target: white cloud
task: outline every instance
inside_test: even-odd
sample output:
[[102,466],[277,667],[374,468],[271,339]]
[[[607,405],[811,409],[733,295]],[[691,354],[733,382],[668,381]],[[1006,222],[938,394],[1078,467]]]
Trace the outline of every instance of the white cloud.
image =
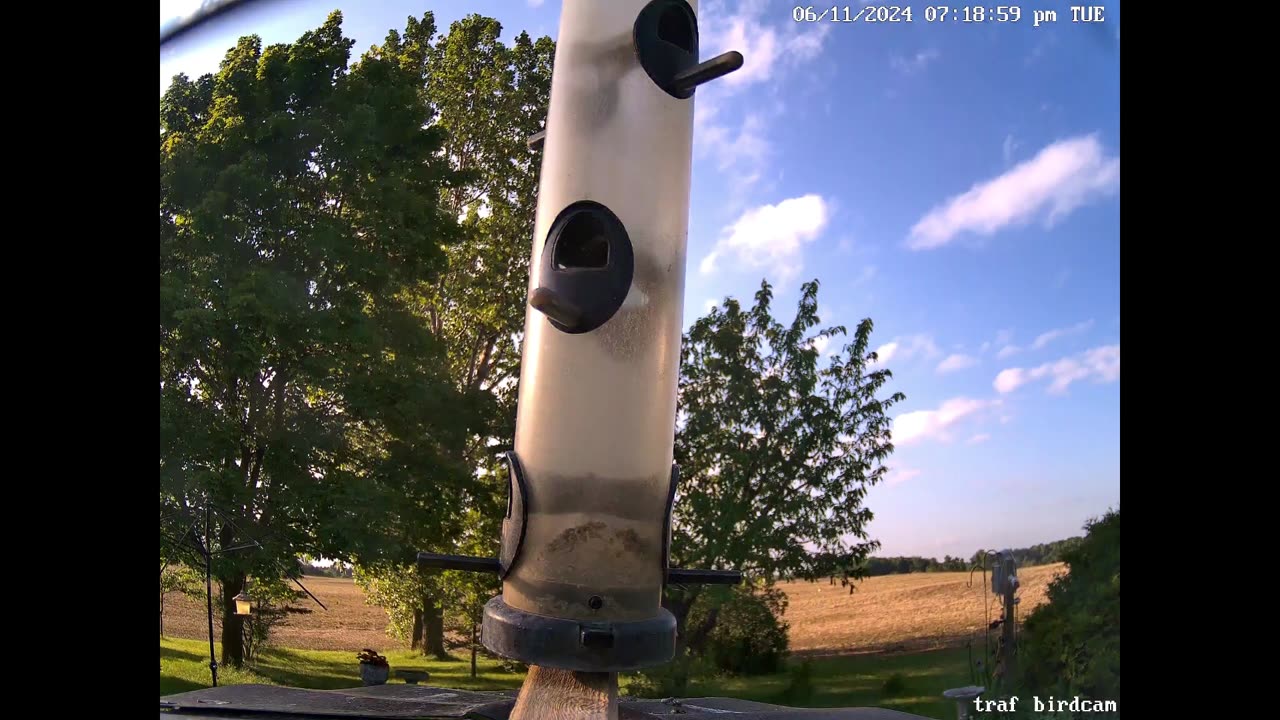
[[996,391],[1002,394],[1006,394],[1016,389],[1027,382],[1031,379],[1026,370],[1019,368],[1011,368],[1000,371],[993,382],[993,386]]
[[886,473],[885,478],[887,485],[893,486],[920,476],[922,471],[904,466],[892,468]]
[[1014,167],[1004,174],[977,184],[966,192],[948,199],[931,210],[912,227],[907,245],[912,250],[932,249],[948,244],[958,235],[965,232],[989,235],[1008,226],[1023,224],[1042,214],[1048,227],[1083,205],[1116,191],[1119,185],[1120,161],[1118,157],[1107,156],[1095,134],[1061,141],[1045,147],[1034,157]]
[[930,48],[918,52],[909,58],[896,54],[890,58],[890,65],[894,70],[907,75],[914,74],[924,70],[930,63],[940,57],[939,49]]
[[982,443],[988,441],[991,437],[991,435],[987,433],[979,433],[972,436],[968,439],[967,444],[973,445]]
[[896,358],[901,361],[907,361],[917,357],[930,358],[937,356],[940,352],[931,336],[922,334],[910,335],[912,336],[898,337],[874,350],[877,356],[876,365],[883,365]]
[[[729,17],[723,28],[717,28],[721,35],[712,35],[717,42],[710,43],[712,47],[723,46],[725,51],[736,50],[742,53],[744,58],[742,67],[721,80],[729,88],[748,85],[768,80],[776,67],[779,44],[777,32],[760,24],[759,19],[744,13]],[[708,57],[718,54],[721,50],[715,49],[708,53]]]
[[840,347],[832,347],[831,342],[831,336],[821,336],[813,338],[813,348],[818,351],[818,355],[821,356],[824,354],[831,355],[835,355],[840,351]]
[[1012,329],[1002,329],[997,332],[994,339],[990,341],[984,341],[980,349],[980,353],[984,354],[993,347],[1001,347],[996,356],[1004,358],[1021,350],[1011,344],[1013,333]]
[[743,174],[757,181],[770,154],[770,147],[765,135],[766,123],[763,115],[757,112],[747,113],[736,131],[714,122],[719,110],[716,104],[707,103],[695,105],[695,138],[698,153],[713,155],[719,170],[723,172],[738,167],[747,169]]
[[1012,161],[1013,155],[1020,145],[1014,138],[1012,134],[1008,134],[1004,140],[1002,146],[1002,155],[1006,165]]
[[789,22],[770,22],[778,16],[767,3],[758,1],[733,2],[731,11],[722,2],[706,2],[699,11],[700,37],[700,50],[702,57],[707,58],[732,50],[740,51],[744,57],[743,67],[717,81],[729,92],[772,79],[778,71],[815,58],[820,54],[830,29],[830,23],[793,23],[788,13],[785,18]]
[[780,280],[789,278],[800,271],[802,245],[815,239],[825,229],[830,217],[829,204],[820,195],[811,194],[785,200],[775,205],[765,205],[747,210],[731,225],[725,228],[714,248],[701,262],[700,269],[703,274],[714,272],[721,255],[731,255],[741,265],[753,268],[767,268],[778,271]]
[[772,152],[769,138],[777,134],[768,125],[786,112],[786,106],[778,101],[761,101],[760,94],[753,94],[749,101],[722,114],[721,110],[736,95],[751,87],[762,86],[766,93],[794,80],[795,74],[788,71],[820,57],[831,23],[793,23],[759,0],[742,2],[706,2],[700,8],[700,52],[705,59],[735,49],[744,55],[744,64],[740,69],[698,89],[695,107],[694,144],[699,157],[710,156],[721,173],[727,173],[730,184],[731,210],[740,208],[747,191],[769,174],[769,163]]
[[1068,327],[1053,329],[1045,332],[1036,337],[1032,344],[1032,349],[1042,349],[1051,342],[1062,337],[1082,333],[1090,329],[1095,322],[1090,319]]
[[1001,348],[997,353],[997,358],[1004,359],[1021,352],[1022,348],[1012,345],[1008,345]]
[[537,8],[543,5],[545,0],[526,0],[528,5],[533,8]]
[[1120,368],[1120,344],[1095,348],[1071,357],[1064,358],[1029,369],[1021,368],[1011,368],[1000,371],[992,385],[1000,394],[1007,394],[1033,381],[1050,380],[1047,390],[1050,394],[1063,394],[1072,383],[1083,380],[1091,380],[1098,384],[1119,380]]
[[940,362],[936,368],[936,372],[940,374],[944,374],[961,370],[966,368],[971,367],[977,363],[977,359],[971,356],[960,353],[956,353],[950,355]]
[[952,433],[958,423],[999,402],[960,397],[944,401],[937,409],[908,412],[893,419],[892,436],[896,445],[904,446],[928,439],[949,442],[953,440]]

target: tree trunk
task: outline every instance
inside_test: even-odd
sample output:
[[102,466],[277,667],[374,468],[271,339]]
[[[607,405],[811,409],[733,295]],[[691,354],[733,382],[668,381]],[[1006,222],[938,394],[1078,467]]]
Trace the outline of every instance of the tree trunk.
[[427,627],[428,625],[426,610],[421,609],[415,611],[415,615],[422,618],[421,624],[414,623],[416,632],[413,643],[413,648],[419,649],[424,656],[428,655]]
[[243,630],[243,618],[235,614],[236,608],[234,599],[245,587],[245,577],[242,573],[230,576],[222,576],[218,578],[221,586],[222,620],[221,643],[222,641],[221,666],[243,667],[244,659]]
[[473,615],[471,626],[470,651],[470,678],[477,678],[477,624]]
[[441,660],[448,660],[452,658],[445,648],[443,639],[444,629],[443,612],[438,603],[432,598],[428,598],[425,605],[425,634],[423,650],[425,655],[431,655]]
[[423,646],[424,631],[423,620],[423,612],[420,608],[414,611],[414,621],[411,639],[411,650],[417,650]]
[[689,637],[687,625],[687,617],[700,591],[694,587],[685,591],[664,592],[662,605],[675,616],[677,627],[677,635],[674,662],[670,665],[672,684],[670,695],[682,697],[688,690],[688,664],[685,660]]

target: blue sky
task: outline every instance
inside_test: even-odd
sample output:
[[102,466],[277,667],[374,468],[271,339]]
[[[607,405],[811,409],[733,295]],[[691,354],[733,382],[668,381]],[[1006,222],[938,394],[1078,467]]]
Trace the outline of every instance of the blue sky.
[[[796,23],[791,2],[704,2],[699,11],[704,58],[732,48],[745,54],[744,68],[697,91],[686,323],[728,294],[748,302],[763,276],[775,286],[777,314],[790,318],[801,281],[818,278],[823,323],[853,326],[865,316],[875,320],[874,343],[906,398],[894,420],[896,450],[888,482],[870,490],[871,534],[883,543],[881,554],[968,555],[980,547],[1023,546],[1077,534],[1085,520],[1119,504],[1119,3],[1107,4],[1102,24],[1073,23],[1067,3],[1041,2],[1035,8],[1058,10],[1058,21],[1033,28],[1028,8],[1019,24],[925,22],[923,5],[913,5],[912,24]],[[499,18],[506,40],[522,30],[556,37],[560,3],[499,0],[343,3],[339,0],[279,0],[238,14],[161,55],[161,91],[175,72],[209,73],[237,35],[256,31],[267,43],[291,41],[335,8],[344,10],[346,31],[361,52],[411,15],[433,10],[441,28],[470,11]],[[161,18],[198,3],[161,2]]]

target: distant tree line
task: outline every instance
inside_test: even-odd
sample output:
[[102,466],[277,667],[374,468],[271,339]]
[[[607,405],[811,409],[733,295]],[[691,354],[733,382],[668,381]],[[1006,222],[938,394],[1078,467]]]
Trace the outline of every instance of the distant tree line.
[[[1018,566],[1021,567],[1050,564],[1064,562],[1068,553],[1078,546],[1084,539],[1079,536],[1040,544],[1025,548],[1015,549],[1011,551]],[[980,565],[983,551],[979,550],[973,554],[970,560],[972,565]]]
[[[962,572],[974,567],[982,566],[984,550],[978,550],[968,559],[947,555],[942,559],[914,556],[868,557],[864,562],[854,564],[832,553],[813,553],[810,571],[802,575],[803,579],[814,581],[820,578],[828,578],[833,584],[838,577],[846,585],[851,578],[927,572]],[[1081,536],[1065,539],[1012,550],[1017,566],[1024,567],[1062,562],[1067,554],[1081,542]]]
[[867,560],[867,576],[873,576],[924,572],[965,571],[972,565],[962,558],[946,555],[943,560],[915,556],[903,557],[872,557]]
[[314,577],[344,578],[349,579],[353,578],[353,565],[338,561],[326,566],[315,565],[305,558],[301,558],[299,562],[299,571],[303,576]]

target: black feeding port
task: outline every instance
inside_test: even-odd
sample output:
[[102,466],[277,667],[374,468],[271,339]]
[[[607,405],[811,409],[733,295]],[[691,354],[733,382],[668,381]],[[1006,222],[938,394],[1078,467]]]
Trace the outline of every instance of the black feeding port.
[[699,64],[699,40],[696,16],[686,0],[652,0],[639,13],[633,31],[634,45],[640,64],[654,83],[666,93],[678,99],[687,99],[692,97],[697,86],[741,68],[744,56],[734,50]]
[[543,249],[538,287],[529,294],[530,306],[547,316],[552,325],[563,332],[574,334],[589,332],[603,325],[618,311],[629,292],[634,272],[634,256],[631,241],[621,221],[603,204],[586,200],[573,203],[564,209],[553,222]]

